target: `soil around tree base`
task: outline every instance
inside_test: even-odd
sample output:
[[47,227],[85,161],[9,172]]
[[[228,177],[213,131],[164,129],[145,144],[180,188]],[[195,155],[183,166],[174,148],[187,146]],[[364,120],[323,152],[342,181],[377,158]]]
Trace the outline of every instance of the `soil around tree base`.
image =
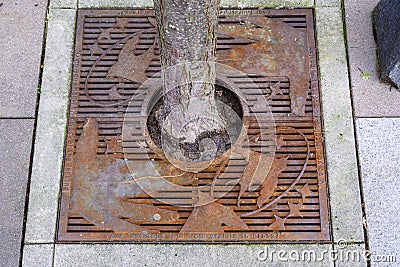
[[[198,162],[199,161],[209,160],[226,152],[233,145],[240,133],[242,126],[240,120],[240,126],[237,122],[237,119],[232,118],[232,110],[235,112],[238,118],[242,119],[243,113],[242,107],[239,99],[233,92],[226,88],[219,85],[215,85],[215,98],[217,103],[222,103],[225,105],[217,105],[221,117],[226,120],[230,135],[226,129],[219,131],[212,131],[204,132],[196,139],[194,143],[190,143],[176,140],[178,146],[181,152],[188,161]],[[148,115],[147,124],[147,129],[150,137],[156,146],[162,150],[162,139],[161,135],[162,119],[157,118],[157,114],[163,107],[163,98],[161,97],[156,103]],[[207,146],[208,142],[202,142],[207,139],[210,140],[215,144],[216,152],[208,155],[209,149]],[[233,134],[231,129],[234,129]]]

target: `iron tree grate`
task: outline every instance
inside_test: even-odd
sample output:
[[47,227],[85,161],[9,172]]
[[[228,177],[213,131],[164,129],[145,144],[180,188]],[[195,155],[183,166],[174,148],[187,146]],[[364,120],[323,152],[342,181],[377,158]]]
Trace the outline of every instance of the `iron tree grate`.
[[[264,173],[275,181],[267,184],[272,189],[269,197],[265,202],[268,208],[260,209],[256,202],[264,193],[261,186],[255,190],[242,192],[240,182],[249,162],[242,158],[232,158],[226,166],[216,165],[197,174],[196,186],[209,185],[218,175],[223,180],[236,181],[231,190],[203,211],[193,206],[192,189],[186,195],[181,192],[169,192],[177,205],[163,202],[170,195],[165,194],[159,199],[146,194],[133,194],[124,198],[117,196],[122,183],[128,183],[131,178],[125,161],[140,162],[147,159],[165,166],[164,160],[149,142],[143,121],[143,107],[146,103],[146,92],[140,93],[142,84],[146,79],[157,76],[161,69],[155,28],[153,11],[146,9],[122,10],[94,10],[80,9],[78,15],[73,73],[63,175],[61,202],[58,226],[58,242],[154,242],[177,243],[184,242],[197,243],[302,242],[322,242],[330,240],[330,229],[325,168],[316,52],[314,34],[313,13],[311,9],[275,10],[270,9],[244,10],[227,9],[221,10],[217,49],[217,61],[239,70],[247,75],[227,75],[228,82],[237,88],[246,106],[243,116],[251,144],[249,149],[255,153],[262,152],[268,142],[262,138],[263,120],[254,121],[255,117],[261,118],[269,111],[258,105],[261,98],[267,102],[273,115],[276,133],[275,156],[272,168]],[[218,227],[205,229],[203,225],[214,225],[214,218],[206,215],[219,210],[233,214],[220,217]],[[124,123],[126,113],[130,114],[132,135],[128,138],[122,139]],[[141,75],[132,74],[130,67],[136,68]],[[270,30],[269,38],[264,30],[267,25]],[[188,224],[195,227],[187,232]],[[238,206],[238,194],[242,199]],[[256,31],[247,31],[249,26]]]

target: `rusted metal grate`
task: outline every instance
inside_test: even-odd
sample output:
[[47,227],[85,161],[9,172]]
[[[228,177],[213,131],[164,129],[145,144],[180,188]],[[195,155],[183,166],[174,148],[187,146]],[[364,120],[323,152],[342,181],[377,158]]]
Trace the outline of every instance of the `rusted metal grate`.
[[[159,76],[160,66],[153,11],[144,9],[128,10],[90,10],[80,9],[78,15],[73,72],[63,174],[61,204],[58,225],[58,242],[154,242],[227,243],[325,241],[330,241],[330,227],[329,218],[316,52],[314,34],[313,13],[311,9],[274,10],[268,9],[246,10],[221,10],[217,52],[217,61],[239,70],[248,75],[226,75],[228,82],[237,88],[247,106],[243,108],[243,120],[251,142],[250,150],[258,154],[267,143],[260,134],[263,122],[254,120],[256,114],[261,115],[269,111],[258,104],[261,98],[268,102],[275,122],[276,141],[273,145],[276,150],[272,168],[264,171],[270,180],[253,191],[245,190],[241,192],[241,179],[249,162],[240,158],[232,159],[227,166],[216,165],[197,174],[196,186],[211,184],[216,176],[235,182],[231,190],[216,201],[205,206],[212,208],[203,210],[193,206],[193,198],[171,191],[176,205],[167,204],[142,192],[128,196],[120,184],[129,184],[132,179],[127,166],[127,161],[133,162],[146,160],[158,162],[164,167],[163,159],[150,143],[143,121],[143,108],[146,104],[146,92],[139,94],[142,84],[147,78]],[[130,138],[122,140],[124,119],[128,112],[131,116],[130,126],[133,132]],[[261,197],[265,198],[261,206],[256,206]]]

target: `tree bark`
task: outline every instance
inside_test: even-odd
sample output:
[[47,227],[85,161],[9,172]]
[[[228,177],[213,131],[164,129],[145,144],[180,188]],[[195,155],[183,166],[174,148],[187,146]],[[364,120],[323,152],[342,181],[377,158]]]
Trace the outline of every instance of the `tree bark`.
[[215,69],[216,53],[216,41],[218,22],[219,0],[154,0],[155,11],[157,22],[162,70],[164,106],[159,113],[163,135],[174,138],[179,142],[194,143],[198,141],[199,137],[205,133],[216,132],[220,131],[225,123],[219,114],[214,95],[216,73]]

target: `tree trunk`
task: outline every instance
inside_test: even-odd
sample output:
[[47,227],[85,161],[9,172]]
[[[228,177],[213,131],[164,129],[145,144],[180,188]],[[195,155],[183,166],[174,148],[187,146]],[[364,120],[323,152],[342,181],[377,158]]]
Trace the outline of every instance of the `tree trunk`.
[[222,130],[225,123],[219,114],[214,95],[216,73],[215,69],[217,28],[218,22],[219,0],[154,0],[155,11],[157,22],[162,70],[164,106],[159,114],[163,136],[172,138],[177,143],[194,143],[199,142],[199,137],[206,133],[217,132]]

